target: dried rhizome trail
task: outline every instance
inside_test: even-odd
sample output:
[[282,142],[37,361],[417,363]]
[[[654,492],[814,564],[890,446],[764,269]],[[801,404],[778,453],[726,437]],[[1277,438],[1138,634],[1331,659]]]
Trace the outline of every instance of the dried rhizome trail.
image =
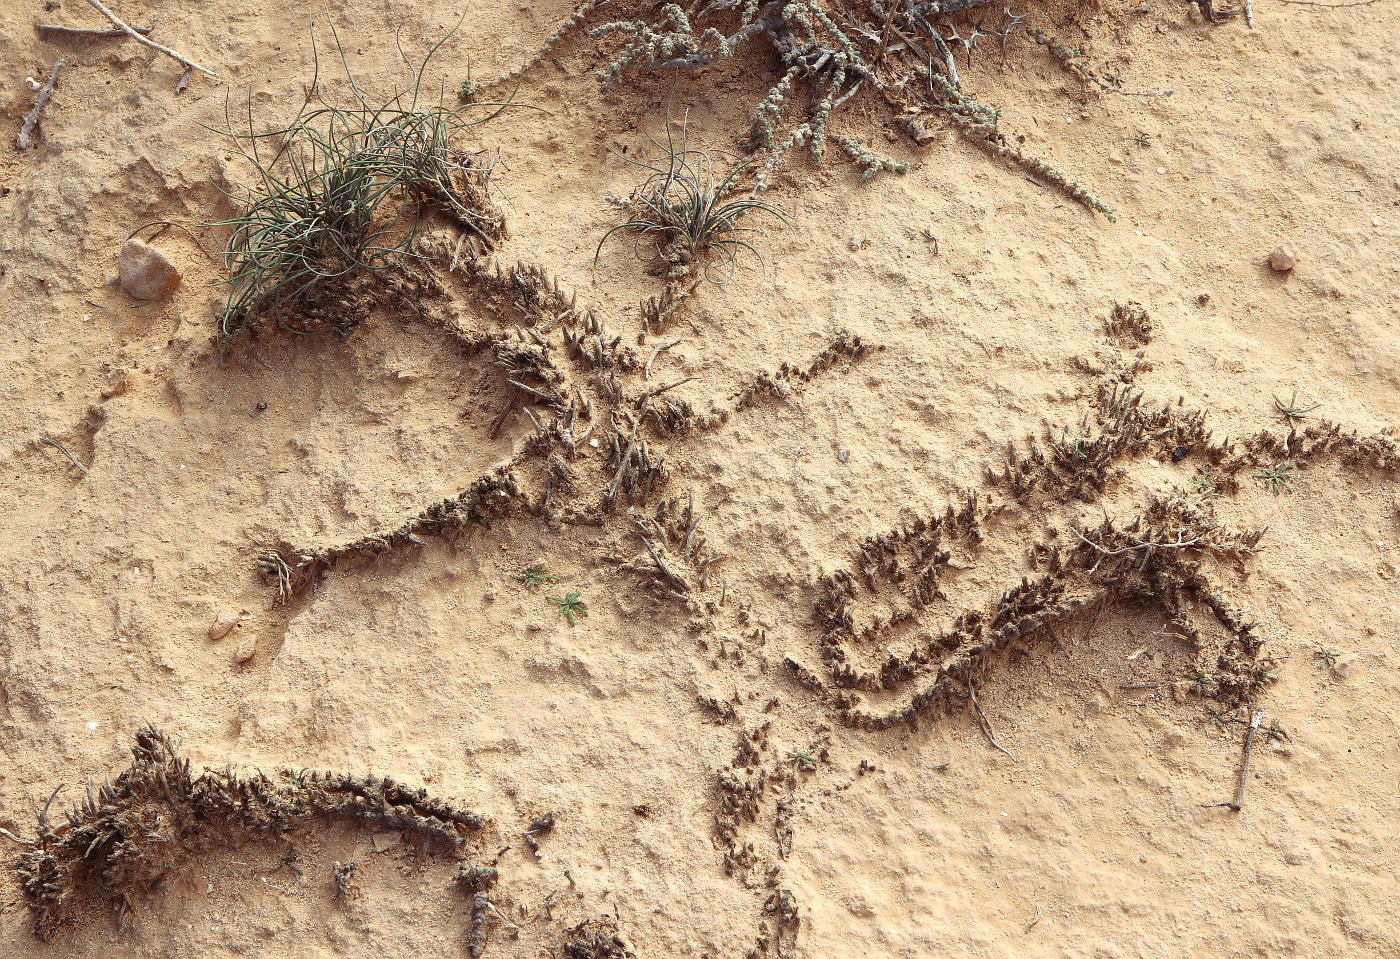
[[[278,364],[313,335],[348,340],[375,322],[443,345],[486,384],[472,395],[490,438],[508,441],[509,453],[460,477],[454,493],[344,538],[287,535],[260,542],[246,558],[265,578],[268,603],[305,611],[326,578],[354,583],[388,552],[417,556],[437,536],[471,549],[492,523],[590,530],[628,548],[598,559],[612,578],[641,588],[714,661],[762,660],[763,669],[734,674],[732,695],[695,694],[699,706],[734,742],[732,758],[705,766],[704,822],[724,884],[754,891],[748,956],[796,956],[805,915],[788,870],[815,772],[861,737],[895,737],[958,709],[975,716],[988,744],[1016,763],[982,708],[978,686],[1019,668],[1019,655],[1093,633],[1107,614],[1151,616],[1171,642],[1171,698],[1247,732],[1235,799],[1206,805],[1241,810],[1255,738],[1283,735],[1260,704],[1284,661],[1242,584],[1271,531],[1238,522],[1237,500],[1286,492],[1297,475],[1319,470],[1390,483],[1400,468],[1400,449],[1388,432],[1364,435],[1312,417],[1316,404],[1275,398],[1283,427],[1231,440],[1212,436],[1207,409],[1149,398],[1140,385],[1155,328],[1141,307],[1117,305],[1101,332],[1117,353],[1069,426],[1006,440],[977,487],[882,532],[832,528],[826,571],[803,582],[757,579],[793,625],[776,641],[722,574],[741,547],[713,522],[697,455],[727,441],[726,430],[889,356],[879,338],[833,324],[808,354],[749,372],[737,388],[709,391],[700,372],[661,374],[689,310],[763,260],[765,233],[794,225],[777,189],[798,163],[843,154],[877,190],[945,125],[1112,222],[1111,184],[1089,189],[1000,130],[1001,112],[972,98],[966,62],[1026,38],[1095,95],[1151,94],[1037,26],[1038,10],[970,3],[721,0],[699,4],[583,3],[548,38],[537,56],[497,79],[464,82],[455,104],[428,93],[424,60],[410,89],[377,102],[348,74],[339,92],[317,72],[293,117],[253,118],[231,135],[256,174],[221,227],[229,289],[215,320],[222,362]],[[517,842],[537,855],[556,823],[553,811],[507,830],[478,813],[389,779],[286,768],[273,775],[193,768],[168,735],[148,726],[137,732],[130,766],[57,816],[52,794],[31,834],[15,833],[19,879],[38,934],[47,937],[92,901],[112,909],[120,926],[145,895],[202,857],[300,835],[329,820],[404,834],[425,860],[446,859],[466,919],[461,944],[470,956],[506,950],[525,925],[551,923],[553,956],[634,957],[621,909],[586,920],[512,908],[504,849]],[[492,130],[522,106],[534,69],[571,43],[605,55],[592,79],[611,92],[658,71],[693,82],[730,67],[759,64],[766,88],[734,142],[744,157],[729,166],[696,145],[677,80],[650,148],[626,157],[640,179],[597,244],[629,242],[659,280],[636,311],[608,311],[580,300],[581,279],[514,255]],[[554,603],[562,630],[587,624],[589,600],[567,581],[545,596],[557,561],[547,547],[514,577],[533,598]],[[336,860],[323,882],[336,901],[351,901],[364,871]],[[19,136],[27,149],[59,76],[56,64]],[[873,115],[900,131],[877,148],[867,129]],[[1170,465],[1167,480],[1147,488],[1143,464]],[[1233,17],[1204,5],[1212,24]]]

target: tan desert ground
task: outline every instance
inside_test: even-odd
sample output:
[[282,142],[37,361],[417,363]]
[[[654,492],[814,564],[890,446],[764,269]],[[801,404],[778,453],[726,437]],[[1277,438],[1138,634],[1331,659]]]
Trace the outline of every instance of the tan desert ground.
[[[859,0],[684,5],[696,26],[768,16],[772,30],[703,65],[646,63],[695,55],[694,45],[640,52],[608,90],[596,78],[635,35],[673,15],[658,2],[592,3],[538,64],[512,77],[575,12],[569,2],[106,0],[113,15],[218,76],[182,64],[129,38],[40,34],[39,24],[109,28],[89,0],[3,0],[0,34],[0,760],[0,955],[7,957],[1233,957],[1400,957],[1400,82],[1400,4],[1253,0],[1252,20],[1170,0],[1014,0],[924,17],[950,48],[966,97],[1003,110],[991,141],[929,77],[945,72],[906,12]],[[336,327],[308,337],[260,320],[221,341],[232,219],[268,190],[229,132],[276,132],[307,101],[356,105],[345,65],[368,102],[401,93],[423,67],[419,102],[477,119],[454,146],[486,162],[505,232],[486,243],[425,197],[398,228],[418,231],[407,254],[291,301],[284,321]],[[670,120],[721,177],[743,160],[755,110],[786,70],[774,44],[801,17],[843,26],[868,77],[831,115],[820,165],[803,144],[781,159],[761,196],[787,220],[751,212],[739,269],[722,284],[658,260],[649,239],[617,226]],[[119,253],[134,234],[180,271],[174,291],[138,300],[119,279]],[[818,110],[826,88],[799,81],[772,127],[779,139]],[[1096,214],[1011,151],[1046,161],[1115,213]],[[900,165],[865,180],[836,137]],[[15,141],[59,57],[64,65],[23,150]],[[642,304],[667,288],[692,293],[650,325]],[[731,198],[743,198],[768,153],[762,143]],[[446,522],[411,520],[466,490]]]

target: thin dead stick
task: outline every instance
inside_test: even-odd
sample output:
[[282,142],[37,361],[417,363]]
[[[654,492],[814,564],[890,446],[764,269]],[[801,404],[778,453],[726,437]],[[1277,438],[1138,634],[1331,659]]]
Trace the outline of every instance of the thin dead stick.
[[174,50],[150,40],[122,21],[98,0],[86,0],[90,5],[109,20],[116,27],[140,43],[166,55],[170,57],[188,69],[196,69],[214,78],[218,78],[219,74],[200,65]]
[[968,688],[971,700],[983,730],[993,747],[1015,761],[1015,757],[999,744],[995,737],[988,720],[978,702],[970,674],[968,680]]
[[1201,808],[1227,807],[1237,812],[1241,810],[1246,786],[1254,738],[1264,716],[1264,709],[1255,709],[1252,714],[1245,740],[1243,757],[1236,794],[1233,801],[1203,804]]
[[541,401],[553,405],[558,403],[558,399],[538,390],[532,388],[512,379],[507,379],[507,382],[512,386],[536,397]]
[[1106,597],[1098,606],[1081,639],[1081,643],[1087,643],[1092,633],[1107,602]]
[[1308,6],[1331,9],[1364,6],[1377,2],[1377,0],[1355,0],[1355,2],[1335,3],[1331,3],[1315,2],[1315,0],[1279,0],[1279,2],[1288,4]]
[[[127,32],[121,29],[91,28],[72,27],[60,25],[42,24],[38,27],[41,40],[48,39],[50,35],[70,37],[101,38],[111,38],[127,36]],[[131,27],[135,32],[143,36],[149,35],[152,31],[152,27]]]
[[699,378],[692,375],[681,380],[659,388],[650,391],[642,395],[635,401],[635,405],[640,408],[644,401],[650,397],[658,395],[689,382]]
[[659,344],[655,349],[648,360],[644,372],[644,379],[649,379],[652,364],[659,354],[664,351],[681,343],[682,339],[675,339]]
[[1077,530],[1072,529],[1076,536],[1084,543],[1106,556],[1114,556],[1142,549],[1150,549],[1155,548],[1166,549],[1187,548],[1197,545],[1200,541],[1199,537],[1189,540],[1182,539],[1182,532],[1178,533],[1178,542],[1140,542],[1133,545],[1110,551],[1101,545],[1090,540]]
[[1038,903],[1035,906],[1035,916],[1025,928],[1025,932],[1030,932],[1040,920],[1041,916],[1041,909]]
[[34,107],[27,116],[16,139],[16,144],[19,149],[26,150],[30,148],[32,142],[31,137],[33,130],[39,119],[40,114],[50,98],[52,94],[57,77],[64,61],[60,57],[55,63],[51,75],[39,94]]
[[18,836],[6,829],[0,827],[0,834],[19,844],[30,846],[37,844],[33,841],[24,839]]
[[86,475],[89,470],[68,450],[61,444],[46,436],[40,437],[42,443],[53,447],[57,449],[62,453],[76,466]]
[[498,435],[501,426],[508,415],[514,408],[518,394],[514,389],[511,393],[507,403],[493,423],[488,436],[493,439]]
[[881,34],[880,45],[874,60],[876,64],[880,63],[884,56],[886,51],[889,37],[896,13],[900,8],[899,4],[893,3],[892,4]]
[[1254,19],[1252,7],[1252,0],[1244,0],[1243,7],[1246,22],[1248,29],[1253,29],[1254,25]]
[[150,243],[168,229],[173,227],[185,233],[211,262],[218,263],[214,256],[206,249],[201,241],[190,229],[175,221],[153,221],[139,227],[128,235],[128,240],[149,227],[158,227],[157,231],[150,236],[145,242]]

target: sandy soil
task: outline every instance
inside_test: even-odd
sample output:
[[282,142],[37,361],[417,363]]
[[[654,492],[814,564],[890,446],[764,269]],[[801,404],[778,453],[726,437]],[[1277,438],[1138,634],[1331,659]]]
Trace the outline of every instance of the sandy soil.
[[[1279,497],[1252,480],[1219,507],[1234,523],[1270,526],[1265,549],[1230,587],[1287,661],[1259,704],[1290,738],[1258,747],[1242,812],[1200,807],[1233,794],[1243,736],[1210,725],[1205,704],[1124,686],[1179,680],[1181,655],[1151,612],[1110,609],[1051,644],[1027,643],[978,671],[978,697],[1008,757],[991,748],[969,707],[878,733],[850,730],[778,665],[786,655],[815,663],[814,584],[867,535],[934,511],[982,482],[1008,441],[1084,416],[1104,375],[1134,355],[1103,333],[1113,302],[1141,302],[1154,323],[1137,384],[1153,399],[1204,408],[1218,436],[1277,426],[1272,393],[1321,403],[1318,413],[1367,434],[1396,425],[1400,404],[1400,56],[1395,2],[1332,11],[1258,0],[1256,28],[1193,24],[1177,3],[1038,8],[1032,19],[1109,60],[1135,90],[1172,88],[1172,97],[1097,97],[1031,44],[974,57],[968,89],[1006,109],[1004,125],[1118,209],[1111,225],[943,130],[922,149],[906,143],[873,101],[837,118],[913,168],[861,185],[849,163],[791,158],[770,195],[795,224],[760,237],[766,268],[702,293],[668,335],[684,339],[655,363],[697,407],[734,393],[756,372],[813,355],[844,327],[882,349],[826,372],[798,392],[675,445],[666,495],[693,491],[719,564],[699,618],[617,566],[638,547],[620,515],[589,528],[507,516],[451,545],[439,541],[329,573],[311,598],[281,607],[253,564],[259,542],[342,543],[454,493],[525,440],[530,424],[517,412],[494,440],[483,375],[430,328],[379,315],[344,342],[277,339],[222,366],[211,336],[221,268],[175,230],[157,240],[185,274],[169,302],[137,305],[111,279],[125,237],[156,219],[195,225],[227,215],[228,146],[200,125],[222,125],[226,99],[272,119],[292,111],[311,72],[307,18],[333,16],[362,85],[387,91],[406,76],[394,37],[415,60],[461,13],[451,3],[120,3],[121,15],[225,74],[173,94],[179,66],[128,41],[38,41],[37,22],[98,23],[82,1],[15,3],[0,23],[4,129],[14,132],[33,101],[20,79],[66,62],[33,151],[0,150],[0,827],[32,836],[34,811],[62,781],[61,803],[127,764],[131,733],[148,721],[181,737],[196,765],[329,768],[389,774],[478,808],[492,825],[463,855],[480,862],[505,844],[498,901],[519,931],[494,927],[487,956],[542,956],[576,921],[615,911],[640,956],[744,956],[754,945],[774,862],[800,907],[800,956],[1400,956],[1400,616],[1400,502],[1394,482],[1329,466],[1302,469]],[[422,857],[395,836],[328,824],[293,837],[302,872],[277,868],[286,844],[253,843],[196,857],[116,922],[100,898],[40,943],[12,870],[0,870],[0,953],[7,956],[460,955],[469,905],[451,886],[452,857]],[[620,242],[591,260],[635,174],[604,149],[639,148],[664,122],[665,77],[603,95],[589,76],[602,47],[574,40],[526,79],[515,110],[479,130],[498,149],[511,236],[500,255],[548,265],[632,343],[657,282]],[[743,832],[762,864],[750,879],[725,875],[714,837],[715,774],[733,760],[740,731],[767,722],[766,764],[820,741],[827,753],[793,790],[791,855],[777,856],[773,793]],[[570,8],[550,3],[476,5],[429,78],[450,88],[525,60]],[[722,65],[682,79],[674,94],[707,150],[731,151],[766,79]],[[539,561],[590,603],[574,628],[510,575]],[[1136,462],[1113,508],[1191,483],[1190,468]],[[356,897],[332,902],[331,861],[359,864]],[[559,820],[534,857],[518,834],[547,809]],[[1345,680],[1316,661],[1321,645],[1356,656]],[[1291,275],[1271,272],[1267,254],[1286,239],[1299,253]],[[207,627],[223,609],[245,614],[231,636],[210,642]],[[59,441],[89,468],[84,476],[40,437]],[[973,573],[970,597],[1010,585]],[[700,702],[708,696],[734,705],[727,723]],[[257,654],[239,666],[233,650],[252,634]]]

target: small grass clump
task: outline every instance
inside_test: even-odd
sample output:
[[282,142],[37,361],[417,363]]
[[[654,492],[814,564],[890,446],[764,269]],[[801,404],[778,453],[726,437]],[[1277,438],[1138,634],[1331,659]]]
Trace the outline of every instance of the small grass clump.
[[1252,474],[1254,478],[1264,481],[1266,488],[1274,495],[1278,495],[1285,491],[1292,489],[1291,476],[1293,468],[1292,464],[1284,463]]
[[550,596],[545,597],[550,601],[555,603],[559,616],[567,619],[570,626],[575,626],[575,616],[587,617],[588,613],[586,603],[581,599],[579,590],[572,590],[562,597]]
[[489,250],[504,233],[504,217],[492,199],[491,175],[496,161],[488,151],[463,149],[460,141],[467,129],[497,114],[469,120],[466,112],[483,104],[469,104],[455,109],[424,101],[423,69],[451,32],[431,50],[418,69],[412,88],[375,105],[354,81],[337,34],[336,41],[350,91],[346,106],[332,106],[324,99],[313,33],[314,76],[302,103],[290,121],[275,129],[257,132],[249,98],[246,132],[236,132],[226,112],[227,133],[259,178],[246,196],[233,197],[242,207],[238,215],[214,225],[233,228],[225,247],[229,294],[219,320],[221,343],[250,332],[262,319],[271,318],[281,328],[300,333],[320,332],[292,319],[298,307],[314,289],[361,271],[381,271],[404,258],[428,213],[440,210]]
[[1275,394],[1273,398],[1276,411],[1282,419],[1286,420],[1291,430],[1296,428],[1297,422],[1308,414],[1320,408],[1321,403],[1313,403],[1309,405],[1301,405],[1297,399],[1297,392],[1294,391],[1289,401],[1285,403]]
[[817,763],[816,747],[802,750],[794,749],[786,752],[785,761],[792,763],[794,775],[803,769],[815,770]]
[[1216,498],[1220,496],[1218,485],[1208,469],[1193,477],[1192,488],[1194,492],[1204,498]]
[[643,244],[651,244],[655,255],[669,263],[673,271],[683,275],[703,271],[704,278],[721,285],[730,281],[738,267],[740,255],[748,251],[762,264],[762,257],[743,236],[756,230],[739,223],[751,215],[766,215],[790,226],[788,219],[773,205],[753,196],[732,196],[746,164],[740,164],[721,180],[716,181],[710,155],[688,145],[686,122],[681,123],[679,144],[674,136],[668,104],[666,144],[649,138],[662,153],[653,160],[637,160],[615,153],[626,162],[649,172],[647,178],[628,198],[610,198],[629,213],[630,220],[609,230],[599,243],[594,260],[595,269],[604,244],[617,232],[628,231],[634,234],[634,250],[643,258]]
[[534,591],[543,583],[556,580],[556,576],[550,574],[544,565],[532,564],[523,568],[520,573],[513,574],[513,578],[522,583],[527,590]]

